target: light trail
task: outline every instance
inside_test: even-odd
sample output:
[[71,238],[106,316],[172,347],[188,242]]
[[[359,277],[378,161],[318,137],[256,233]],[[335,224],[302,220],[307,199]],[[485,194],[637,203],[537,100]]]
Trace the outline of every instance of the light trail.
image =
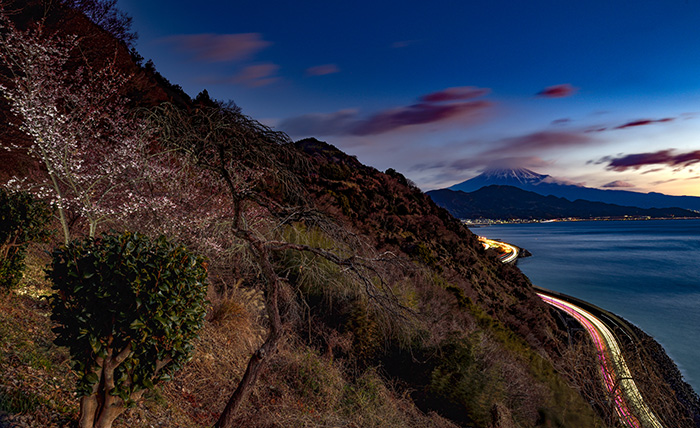
[[493,247],[497,248],[504,253],[500,258],[501,262],[508,263],[514,262],[518,258],[519,254],[518,248],[510,244],[485,238],[486,237],[479,236],[478,239],[486,249]]
[[634,381],[627,365],[622,355],[621,350],[612,332],[596,317],[582,308],[565,301],[541,293],[537,293],[545,302],[571,315],[584,327],[591,337],[595,345],[599,359],[601,372],[606,389],[613,398],[617,415],[622,423],[627,427],[636,428],[646,427],[653,428],[664,428],[661,423],[644,401]]
[[[623,425],[630,428],[664,428],[661,423],[643,399],[634,381],[615,337],[608,327],[594,315],[578,306],[563,300],[541,293],[537,293],[543,301],[575,318],[589,334],[595,345],[600,364],[600,369],[604,385],[614,402],[616,414]],[[484,237],[478,237],[486,249],[494,247],[504,253],[500,258],[502,262],[507,263],[515,261],[518,256],[518,247],[499,241],[491,240]]]

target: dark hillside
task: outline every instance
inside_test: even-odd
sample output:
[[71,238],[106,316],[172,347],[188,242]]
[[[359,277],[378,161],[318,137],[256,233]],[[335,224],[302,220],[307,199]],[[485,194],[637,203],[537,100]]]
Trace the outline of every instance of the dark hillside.
[[[432,291],[422,290],[423,295],[448,291],[447,295],[433,296],[422,308],[422,315],[441,332],[434,333],[438,348],[422,345],[411,349],[409,353],[393,345],[381,360],[389,374],[408,382],[415,391],[414,398],[429,410],[437,410],[456,420],[465,422],[465,402],[436,387],[435,382],[440,373],[452,378],[453,387],[458,391],[462,382],[470,383],[476,381],[454,376],[455,366],[444,366],[449,361],[470,365],[459,357],[463,346],[471,347],[474,334],[485,334],[497,341],[487,357],[502,360],[499,364],[514,367],[509,388],[517,391],[521,381],[532,383],[525,394],[534,402],[556,400],[551,394],[555,391],[571,398],[568,388],[552,370],[551,362],[544,359],[540,355],[555,355],[561,343],[553,339],[558,333],[548,310],[534,293],[528,280],[515,266],[501,264],[494,254],[485,252],[475,235],[399,173],[392,170],[383,173],[359,163],[354,157],[346,155],[333,146],[313,139],[298,141],[297,146],[312,157],[312,172],[307,179],[308,187],[322,209],[370,237],[380,249],[399,253],[430,269]],[[572,412],[557,417],[574,421],[574,413],[586,420],[584,409],[577,404]],[[498,382],[481,379],[477,381],[494,390],[499,389]],[[458,325],[467,331],[476,328],[474,332],[464,336]],[[435,360],[435,352],[442,353],[445,360]],[[516,405],[512,410],[522,415],[523,409]],[[530,368],[522,366],[523,360],[532,362]],[[471,352],[479,353],[485,351],[477,346]],[[475,391],[475,397],[485,398]],[[549,406],[562,406],[551,402]]]
[[570,201],[566,199],[550,195],[546,196],[507,185],[490,185],[471,192],[445,189],[429,191],[428,195],[439,205],[445,208],[456,217],[462,219],[555,219],[572,217],[577,218],[615,218],[634,217],[669,218],[700,217],[697,212],[679,208],[642,208],[581,200]]
[[[131,77],[120,91],[129,98],[130,117],[155,130],[143,155],[148,161],[114,198],[105,198],[107,208],[117,208],[134,193],[146,200],[123,215],[110,216],[89,231],[130,230],[154,237],[164,234],[206,257],[209,282],[207,313],[188,362],[167,381],[150,385],[139,402],[116,419],[115,427],[212,427],[252,365],[265,363],[236,410],[233,427],[323,427],[327,426],[408,428],[441,427],[603,427],[612,414],[601,395],[601,383],[595,381],[596,358],[582,360],[568,342],[560,319],[535,295],[531,284],[516,266],[502,264],[493,250],[485,251],[474,234],[392,168],[383,173],[326,143],[311,138],[296,142],[244,115],[238,105],[211,100],[204,91],[194,101],[120,41],[62,3],[36,0],[6,2],[19,12],[11,18],[21,27],[31,28],[44,15],[48,26],[62,36],[77,35],[85,55],[78,56],[66,67],[113,65]],[[79,399],[72,387],[81,376],[93,385],[104,385],[71,363],[67,348],[56,346],[47,297],[54,292],[43,274],[48,249],[62,244],[56,235],[52,243],[31,247],[28,267],[19,286],[0,299],[0,426],[56,427],[77,425]],[[46,170],[20,150],[6,152],[3,148],[32,142],[16,128],[22,120],[2,108],[2,181],[16,175],[33,183],[46,178]],[[87,235],[79,209],[68,206],[73,238]],[[175,316],[143,316],[169,326]],[[142,304],[137,299],[120,317]],[[130,330],[146,324],[140,321],[128,324]],[[141,170],[156,171],[142,180]],[[112,333],[103,342],[111,347]]]
[[[130,52],[127,45],[93,23],[84,15],[58,1],[50,2],[39,0],[10,0],[2,3],[6,10],[12,11],[8,15],[19,28],[25,29],[43,25],[45,33],[57,33],[64,37],[77,36],[81,52],[75,52],[71,67],[75,68],[87,66],[97,68],[110,65],[129,77],[129,81],[121,90],[135,108],[154,106],[165,101],[186,105],[191,103],[190,97],[178,86],[172,84],[157,71],[151,60],[143,64],[143,60],[135,51]],[[0,154],[0,161],[3,167],[0,171],[0,181],[5,182],[14,175],[22,176],[31,174],[39,167],[29,158],[18,152],[8,152],[4,150]],[[10,111],[6,101],[3,97],[0,101],[0,138],[7,144],[11,143],[21,145],[29,144],[26,135],[17,129],[18,119]],[[0,83],[7,84],[8,70],[0,69]]]
[[380,249],[397,250],[427,265],[456,285],[471,299],[480,304],[486,312],[496,317],[529,341],[531,346],[542,350],[551,332],[551,322],[541,301],[533,292],[528,280],[516,267],[501,264],[495,257],[488,257],[474,234],[444,209],[437,206],[430,197],[408,182],[404,176],[392,169],[384,173],[363,165],[354,158],[345,154],[333,146],[313,139],[308,139],[295,143],[313,158],[315,173],[309,176],[309,187],[322,207],[352,223],[355,228],[372,237]]

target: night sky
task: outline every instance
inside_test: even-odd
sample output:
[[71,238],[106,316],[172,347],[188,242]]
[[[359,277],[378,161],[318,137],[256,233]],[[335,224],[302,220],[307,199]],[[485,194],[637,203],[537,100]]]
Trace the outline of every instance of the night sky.
[[489,167],[524,167],[569,182],[595,187],[700,196],[700,0],[419,1],[239,1],[119,0],[118,6],[134,18],[134,28],[139,34],[136,49],[147,59],[152,59],[158,71],[193,97],[205,88],[215,99],[235,101],[245,113],[298,139],[313,136],[328,142],[381,170],[394,167],[425,190],[448,186],[470,178]]

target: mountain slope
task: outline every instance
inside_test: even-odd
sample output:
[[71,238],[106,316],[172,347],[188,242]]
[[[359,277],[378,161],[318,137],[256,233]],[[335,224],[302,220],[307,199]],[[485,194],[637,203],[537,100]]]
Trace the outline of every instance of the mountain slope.
[[[471,232],[396,171],[379,172],[330,145],[315,139],[268,149],[293,148],[304,159],[289,159],[284,172],[298,175],[298,193],[309,194],[313,202],[315,224],[294,222],[296,205],[288,207],[290,215],[283,224],[259,206],[248,207],[261,236],[270,236],[269,247],[285,247],[277,239],[339,251],[341,267],[291,250],[277,253],[273,269],[283,279],[281,293],[285,340],[274,355],[240,415],[239,427],[310,426],[454,427],[447,417],[464,426],[602,426],[595,414],[592,391],[603,388],[595,376],[596,358],[576,355],[557,316],[534,294],[531,284],[516,266],[501,264],[493,252],[485,250]],[[173,211],[157,210],[152,218],[143,213],[112,222],[115,228],[139,227],[146,233],[159,233],[155,226],[174,226],[183,240],[203,251],[224,247],[221,252],[210,250],[211,310],[195,346],[193,360],[173,375],[172,382],[158,385],[155,392],[146,394],[139,410],[125,414],[118,427],[180,426],[211,427],[238,380],[269,327],[260,269],[238,240],[228,248],[228,230],[231,216],[208,191],[207,175],[190,165],[186,179],[172,190]],[[0,403],[0,426],[5,426],[3,411],[24,419],[16,425],[39,427],[75,425],[77,396],[70,394],[76,375],[68,369],[66,350],[54,346],[46,300],[25,293],[0,301]],[[368,255],[396,262],[359,285],[345,279],[352,264],[341,264]],[[172,96],[160,86],[164,82],[136,79],[128,92],[135,106],[148,107]],[[405,312],[396,307],[371,309],[373,282],[385,284]],[[275,181],[250,188],[273,203],[281,192]],[[43,294],[51,292],[37,259],[31,279]],[[205,204],[222,223],[195,223],[201,220],[198,204]],[[94,57],[109,57],[111,44],[95,44]],[[344,235],[363,246],[355,252],[345,247]],[[15,396],[31,408],[9,407]],[[150,77],[147,67],[137,69],[136,77]],[[181,202],[178,198],[194,194],[205,197]],[[54,400],[56,394],[69,400],[68,406]],[[180,100],[194,110],[188,96]],[[190,208],[191,217],[177,217]],[[29,326],[26,317],[39,319]],[[31,346],[32,356],[23,352]]]
[[563,183],[548,175],[539,174],[526,169],[495,169],[488,170],[476,177],[449,187],[448,189],[456,191],[472,192],[486,186],[493,185],[503,185],[516,187],[545,196],[552,195],[573,201],[578,199],[644,208],[663,208],[678,207],[691,210],[700,211],[700,197],[688,196],[675,196],[656,193],[643,193],[619,190],[604,190]]
[[627,216],[638,217],[666,218],[673,217],[700,217],[700,214],[679,208],[650,208],[646,209],[582,200],[571,201],[551,195],[545,196],[511,186],[491,185],[472,192],[455,191],[447,189],[430,191],[426,193],[439,205],[446,209],[457,218],[468,219],[488,218],[493,219],[551,219],[573,217],[580,218],[623,217]]

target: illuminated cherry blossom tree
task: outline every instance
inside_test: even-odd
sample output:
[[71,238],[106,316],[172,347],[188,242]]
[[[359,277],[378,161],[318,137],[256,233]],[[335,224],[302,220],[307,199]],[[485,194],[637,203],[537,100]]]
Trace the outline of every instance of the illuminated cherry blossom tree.
[[129,188],[144,171],[144,147],[143,129],[138,121],[132,119],[124,98],[119,91],[128,79],[111,64],[97,69],[71,56],[79,52],[76,38],[59,36],[50,32],[41,23],[26,30],[19,30],[2,11],[0,17],[0,63],[9,73],[9,79],[0,85],[0,93],[8,102],[13,113],[18,116],[21,130],[29,136],[30,144],[27,148],[11,141],[2,143],[7,150],[26,150],[42,164],[47,174],[37,182],[15,179],[11,180],[10,186],[28,188],[38,196],[49,200],[57,209],[66,243],[70,241],[70,215],[86,219],[89,226],[89,236],[95,237],[98,226],[108,218],[131,213],[141,205],[138,195]]

